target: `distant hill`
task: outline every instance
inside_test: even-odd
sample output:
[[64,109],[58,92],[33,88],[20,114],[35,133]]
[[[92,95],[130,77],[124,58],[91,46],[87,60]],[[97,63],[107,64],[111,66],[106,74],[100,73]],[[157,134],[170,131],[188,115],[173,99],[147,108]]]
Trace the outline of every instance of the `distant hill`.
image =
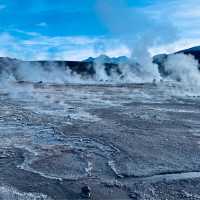
[[[22,80],[21,76],[20,75],[20,70],[23,70],[23,73],[29,73],[28,70],[32,68],[32,69],[36,70],[41,69],[46,72],[50,72],[54,71],[55,73],[55,69],[58,69],[64,73],[68,72],[69,73],[75,73],[81,76],[82,77],[88,78],[92,78],[97,74],[95,73],[99,73],[99,70],[103,72],[104,71],[107,76],[111,76],[113,74],[118,74],[119,78],[123,80],[123,74],[121,70],[122,69],[124,65],[122,64],[129,64],[130,68],[131,68],[136,71],[134,72],[139,72],[140,67],[139,64],[132,62],[128,58],[124,56],[111,58],[105,55],[101,55],[100,57],[94,58],[91,57],[83,61],[62,61],[57,60],[53,61],[44,60],[38,61],[26,61],[4,57],[0,57],[0,73],[11,75],[17,80]],[[26,72],[24,70],[25,68]]]
[[[153,57],[153,63],[157,64],[159,69],[160,74],[163,76],[167,76],[168,74],[168,73],[165,69],[165,63],[169,55],[172,55],[170,54],[160,54]],[[177,54],[182,53],[187,55],[191,55],[194,56],[195,59],[198,60],[198,61],[200,65],[200,46],[195,46],[197,47],[191,47],[193,48],[185,49],[174,53],[172,54]]]
[[195,58],[196,59],[199,61],[200,64],[200,46],[195,46],[197,47],[193,47],[188,49],[182,50],[178,52],[175,53],[179,53],[190,54],[193,55]]
[[[11,75],[17,80],[21,81],[20,72],[20,70],[23,70],[25,65],[26,67],[26,73],[28,72],[28,68],[42,69],[43,71],[50,72],[55,71],[55,69],[57,69],[62,72],[65,73],[67,69],[70,73],[75,73],[81,76],[90,77],[94,76],[96,72],[96,65],[94,61],[65,61],[50,61],[46,60],[40,61],[23,61],[21,60],[4,57],[0,57],[0,74],[4,74]],[[119,74],[121,73],[118,64],[112,63],[103,63],[105,72],[108,76],[109,75],[114,71],[118,73]],[[102,66],[97,66],[100,67]]]
[[[124,78],[123,70],[125,66],[123,64],[128,64],[130,70],[126,72],[135,74],[139,73],[143,73],[141,66],[137,63],[124,56],[111,58],[105,55],[101,55],[100,57],[94,58],[91,57],[83,61],[58,61],[60,60],[52,61],[45,60],[41,61],[25,61],[4,57],[0,57],[0,74],[6,75],[12,75],[15,79],[20,81],[24,79],[21,76],[21,70],[24,70],[23,66],[26,66],[26,72],[24,73],[29,73],[29,68],[42,69],[46,73],[55,71],[55,69],[59,69],[59,72],[62,76],[68,69],[68,73],[74,73],[74,72],[82,77],[88,78],[89,77],[93,78],[97,73],[102,73],[98,71],[102,70],[109,76],[113,74],[118,74],[120,79]],[[165,69],[165,63],[169,55],[167,54],[161,54],[153,57],[153,62],[158,65],[159,71],[162,76],[166,76],[170,74]],[[200,63],[200,46],[199,46],[188,49],[182,50],[178,52],[175,52],[175,54],[181,53],[193,55]],[[28,71],[27,69],[28,66]]]
[[89,59],[83,60],[87,62],[105,63],[120,64],[128,63],[129,62],[129,58],[125,56],[114,57],[110,57],[106,55],[101,55],[95,58],[91,57],[87,58]]

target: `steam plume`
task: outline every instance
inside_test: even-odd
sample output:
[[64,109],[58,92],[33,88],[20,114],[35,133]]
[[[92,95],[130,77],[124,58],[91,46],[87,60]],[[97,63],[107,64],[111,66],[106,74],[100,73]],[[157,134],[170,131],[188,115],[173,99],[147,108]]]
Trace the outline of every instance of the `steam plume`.
[[152,62],[151,56],[149,52],[149,48],[153,46],[173,42],[177,37],[177,32],[174,27],[166,17],[160,16],[159,18],[155,18],[155,16],[147,14],[148,9],[144,10],[137,8],[127,8],[124,0],[115,1],[113,0],[104,1],[98,0],[97,3],[97,8],[103,21],[111,32],[118,38],[130,49],[131,53],[131,60],[135,60],[137,62],[141,65],[141,70],[144,75],[146,71],[146,75],[144,78],[150,77],[153,78],[160,78],[157,68]]

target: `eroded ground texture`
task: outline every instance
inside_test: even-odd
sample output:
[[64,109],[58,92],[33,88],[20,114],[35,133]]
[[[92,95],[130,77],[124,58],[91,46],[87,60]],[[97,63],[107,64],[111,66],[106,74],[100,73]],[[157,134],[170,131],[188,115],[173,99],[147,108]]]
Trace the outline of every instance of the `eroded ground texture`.
[[[0,89],[0,199],[35,199],[39,200],[48,199],[62,200],[73,199],[110,199],[161,200],[186,200],[200,199],[200,101],[199,97],[180,96],[176,95],[176,89],[171,86],[157,86],[152,84],[138,85],[119,85],[115,86],[97,85],[53,85],[21,83]],[[83,187],[89,189],[84,194]]]

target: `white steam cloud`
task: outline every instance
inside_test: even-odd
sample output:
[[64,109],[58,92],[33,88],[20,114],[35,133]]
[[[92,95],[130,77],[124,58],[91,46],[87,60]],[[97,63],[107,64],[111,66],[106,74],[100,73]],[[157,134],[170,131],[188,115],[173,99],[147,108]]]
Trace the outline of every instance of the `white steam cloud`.
[[194,59],[195,58],[191,55],[179,54],[171,54],[173,55],[169,55],[167,60],[165,63],[165,68],[170,74],[170,78],[177,80],[183,83],[184,84],[188,84],[192,86],[200,86],[200,77],[199,68],[198,70],[199,65],[198,61]]
[[128,8],[124,0],[115,1],[113,0],[104,1],[98,0],[97,3],[97,8],[103,21],[107,26],[112,33],[118,38],[129,48],[132,53],[130,60],[133,60],[137,62],[141,65],[141,69],[143,76],[144,81],[148,76],[148,79],[160,79],[157,66],[152,63],[151,53],[150,55],[149,49],[156,45],[166,44],[175,41],[177,37],[177,33],[176,29],[165,16],[161,16],[158,18],[156,18],[140,8]]
[[172,54],[170,55],[169,55],[165,63],[165,70],[170,74],[168,78],[169,79],[177,81],[180,83],[179,87],[174,89],[176,93],[177,96],[177,94],[188,95],[194,95],[192,96],[200,95],[200,79],[199,64],[197,60],[191,55],[179,54]]

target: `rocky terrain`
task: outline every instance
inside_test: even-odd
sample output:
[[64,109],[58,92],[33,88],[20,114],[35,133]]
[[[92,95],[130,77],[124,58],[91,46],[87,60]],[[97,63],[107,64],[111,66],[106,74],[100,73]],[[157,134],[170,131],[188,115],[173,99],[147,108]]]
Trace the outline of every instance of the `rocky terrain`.
[[175,85],[165,84],[158,85],[148,84],[98,85],[52,85],[39,83],[35,84],[21,83],[13,83],[14,91],[9,91],[3,87],[0,92],[0,127],[1,131],[0,150],[0,199],[110,199],[117,199],[158,200],[165,199],[184,200],[200,198],[200,161],[199,146],[200,142],[199,125],[200,101],[199,97],[173,96],[177,93]]

